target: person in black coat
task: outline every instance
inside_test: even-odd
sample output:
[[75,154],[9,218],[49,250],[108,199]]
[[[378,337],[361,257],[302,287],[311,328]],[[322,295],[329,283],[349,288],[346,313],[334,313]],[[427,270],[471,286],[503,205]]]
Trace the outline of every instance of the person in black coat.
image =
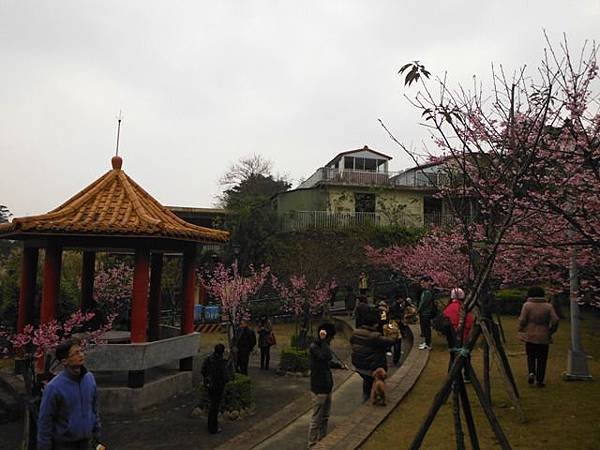
[[236,342],[237,352],[237,371],[245,375],[248,375],[248,366],[250,354],[256,345],[256,334],[248,325],[247,321],[243,320],[240,325],[240,328]]
[[371,308],[368,304],[367,297],[365,296],[358,296],[358,304],[355,311],[355,328],[359,328],[363,323],[366,316],[370,312]]
[[395,340],[393,348],[393,360],[394,364],[398,364],[401,356],[401,339],[407,332],[405,327],[404,320],[405,311],[408,304],[406,300],[402,295],[398,295],[393,303],[390,308],[389,314],[392,321],[396,322],[400,331],[399,338]]
[[225,386],[229,379],[229,372],[227,369],[227,362],[223,357],[225,348],[223,344],[217,344],[214,348],[214,352],[204,360],[201,370],[204,380],[204,385],[208,391],[210,402],[208,417],[208,429],[211,434],[215,434],[222,431],[218,424],[218,415],[220,406],[222,399]]
[[372,374],[375,369],[381,367],[387,371],[387,363],[386,354],[387,350],[393,343],[393,339],[382,335],[377,330],[378,318],[376,312],[372,311],[365,316],[362,326],[355,330],[352,335],[350,341],[352,348],[352,363],[363,380],[363,401],[365,402],[369,399],[374,379]]
[[308,447],[310,448],[316,445],[327,433],[328,422],[331,406],[333,383],[333,379],[331,371],[331,363],[333,359],[333,354],[330,348],[331,341],[335,335],[336,330],[333,324],[326,323],[318,326],[318,338],[309,346],[310,364],[310,377],[313,406],[313,413],[310,422],[308,439],[309,439]]

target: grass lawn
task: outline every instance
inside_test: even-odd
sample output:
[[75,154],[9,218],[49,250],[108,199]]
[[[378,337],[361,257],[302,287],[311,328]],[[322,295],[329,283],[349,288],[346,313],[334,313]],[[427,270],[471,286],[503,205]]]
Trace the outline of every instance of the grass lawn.
[[[582,337],[584,350],[593,358],[588,360],[588,367],[596,382],[565,382],[559,377],[566,369],[570,327],[568,320],[562,320],[558,331],[550,348],[547,372],[547,385],[543,389],[531,387],[526,383],[527,372],[524,345],[516,339],[516,318],[504,316],[502,321],[508,342],[506,346],[512,368],[521,394],[522,404],[528,419],[527,423],[520,423],[517,412],[513,409],[494,361],[491,368],[493,407],[513,449],[541,449],[600,449],[600,318],[586,315],[582,325]],[[362,448],[366,450],[377,450],[390,448],[408,448],[414,437],[446,375],[448,355],[443,337],[435,336],[433,349],[427,366],[414,388],[365,444]],[[455,449],[451,401],[441,408],[421,448],[428,449]],[[481,449],[499,448],[473,390],[469,386],[468,391],[474,411]],[[478,349],[473,355],[473,365],[481,381],[482,351]],[[466,446],[470,448],[467,431],[463,421]]]

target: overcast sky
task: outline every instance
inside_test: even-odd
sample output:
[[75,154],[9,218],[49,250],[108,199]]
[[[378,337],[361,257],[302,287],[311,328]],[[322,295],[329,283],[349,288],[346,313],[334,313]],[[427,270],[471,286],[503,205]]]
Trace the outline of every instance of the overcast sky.
[[381,117],[406,144],[419,147],[427,134],[418,126],[419,114],[407,102],[402,80],[396,73],[403,64],[418,58],[434,73],[448,72],[451,84],[469,84],[474,73],[489,81],[490,63],[502,63],[509,72],[523,65],[536,66],[544,51],[543,28],[556,43],[566,31],[572,48],[579,49],[584,39],[599,40],[600,1],[366,1],[168,1],[0,0],[0,201],[18,217],[49,211],[107,171],[114,151],[117,113],[122,108],[124,119],[120,149],[126,172],[165,205],[212,207],[220,190],[218,180],[232,162],[256,152],[273,161],[275,171],[288,174],[295,180],[307,177],[339,152],[367,146],[394,157],[389,169],[409,168],[410,162],[392,142],[376,120]]

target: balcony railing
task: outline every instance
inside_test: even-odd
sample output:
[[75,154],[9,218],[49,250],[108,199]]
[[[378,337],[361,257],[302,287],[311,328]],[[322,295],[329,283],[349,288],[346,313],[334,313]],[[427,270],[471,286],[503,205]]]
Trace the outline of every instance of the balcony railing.
[[319,183],[325,183],[366,186],[387,186],[392,187],[396,186],[419,187],[435,187],[444,181],[445,174],[441,173],[425,173],[417,171],[405,172],[384,172],[364,171],[323,167],[318,169],[312,176],[300,184],[298,188],[309,188],[313,187]]

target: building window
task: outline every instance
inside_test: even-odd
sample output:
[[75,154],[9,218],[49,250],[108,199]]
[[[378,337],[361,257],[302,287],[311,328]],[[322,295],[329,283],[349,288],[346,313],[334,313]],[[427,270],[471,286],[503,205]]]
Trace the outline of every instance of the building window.
[[365,169],[363,170],[375,172],[377,167],[377,160],[375,159],[369,159],[365,158]]
[[375,213],[376,198],[375,194],[365,193],[355,193],[355,212],[360,213]]
[[354,169],[354,157],[350,157],[346,156],[345,158],[344,156],[344,169],[348,169],[350,170]]

